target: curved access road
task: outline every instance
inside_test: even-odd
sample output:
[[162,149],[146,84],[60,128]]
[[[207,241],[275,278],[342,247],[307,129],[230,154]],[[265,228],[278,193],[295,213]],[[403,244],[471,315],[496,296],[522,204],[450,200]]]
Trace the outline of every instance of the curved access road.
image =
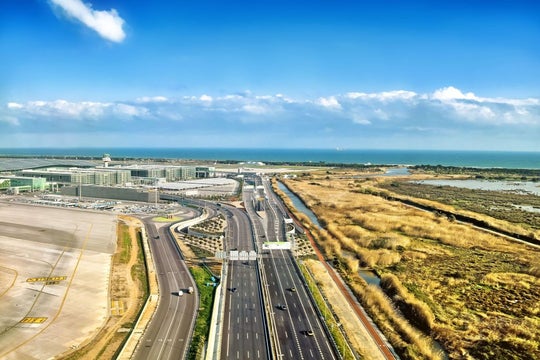
[[[154,223],[147,219],[144,223],[147,230],[151,250],[155,264],[160,293],[158,307],[134,354],[133,359],[184,359],[190,344],[199,301],[197,290],[192,294],[186,293],[189,287],[196,289],[195,283],[185,263],[174,239],[169,232],[168,226],[157,229]],[[183,294],[179,295],[180,290]]]

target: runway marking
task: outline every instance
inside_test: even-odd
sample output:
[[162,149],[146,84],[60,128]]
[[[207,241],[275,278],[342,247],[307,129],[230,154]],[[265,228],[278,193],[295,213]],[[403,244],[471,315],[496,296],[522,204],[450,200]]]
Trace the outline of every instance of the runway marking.
[[20,323],[33,324],[40,324],[45,322],[48,318],[49,317],[24,317],[20,322]]
[[121,300],[111,300],[111,315],[115,316],[116,315],[123,315],[125,312],[125,302]]
[[[0,354],[0,358],[2,358],[6,355],[14,352],[26,344],[30,342],[48,328],[59,316],[63,308],[67,298],[68,293],[73,282],[75,274],[76,274],[82,257],[85,250],[91,233],[93,228],[93,224],[89,224],[89,227],[79,252],[76,263],[69,280],[63,297],[59,307],[56,313],[50,322],[36,333],[8,351]],[[52,272],[64,254],[67,248],[67,246],[63,248],[63,249],[51,271]],[[28,312],[29,313],[35,305],[38,298],[37,297],[31,308]]]
[[58,282],[64,280],[68,279],[67,278],[66,276],[54,276],[52,277],[39,277],[29,278],[25,281],[28,282],[46,282],[48,283],[53,282]]

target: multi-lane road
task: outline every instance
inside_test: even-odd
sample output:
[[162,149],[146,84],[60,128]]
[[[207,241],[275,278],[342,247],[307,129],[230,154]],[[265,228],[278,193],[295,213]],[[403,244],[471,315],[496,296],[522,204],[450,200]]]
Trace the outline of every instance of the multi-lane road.
[[[338,359],[337,353],[313,302],[290,250],[263,250],[263,243],[269,241],[283,242],[285,236],[283,211],[267,183],[265,183],[265,211],[258,214],[253,206],[255,197],[260,198],[260,194],[256,194],[254,186],[245,186],[243,193],[245,210],[223,205],[218,207],[207,203],[199,203],[211,212],[219,211],[226,215],[229,226],[224,248],[228,251],[258,251],[257,259],[227,259],[227,275],[222,289],[224,293],[223,320],[220,330],[219,359]],[[153,224],[146,223],[157,269],[161,295],[158,309],[137,350],[136,359],[153,358],[157,359],[184,358],[188,347],[198,301],[196,294],[179,296],[176,292],[195,285],[173,240],[169,236],[167,227],[156,230]],[[253,180],[255,185],[264,184],[257,176]]]
[[[294,359],[333,359],[337,358],[330,336],[326,331],[323,323],[310,296],[290,250],[272,250],[263,252],[260,262],[264,281],[267,306],[269,310],[269,318],[274,336],[274,346],[275,358]],[[262,242],[269,241],[284,242],[284,218],[271,188],[265,183],[265,209],[264,218],[260,217],[252,206],[252,197],[258,195],[249,189],[244,192],[244,204],[257,234],[258,248],[262,249]],[[256,185],[262,185],[261,179],[257,176],[254,180]]]
[[[140,342],[133,357],[135,359],[184,359],[188,350],[199,302],[197,291],[189,295],[186,290],[190,287],[195,287],[194,281],[183,259],[174,239],[170,234],[168,226],[157,229],[151,221],[145,221],[145,226],[147,230],[151,250],[154,258],[160,294],[158,307],[150,324]],[[183,291],[183,295],[179,296],[179,291]]]
[[[271,354],[268,340],[266,320],[263,306],[257,260],[234,260],[227,262],[228,272],[225,288],[225,314],[222,332],[221,359],[269,359]],[[236,251],[247,251],[254,250],[254,235],[248,217],[244,211],[231,207],[227,207],[229,231],[227,238],[226,248]]]

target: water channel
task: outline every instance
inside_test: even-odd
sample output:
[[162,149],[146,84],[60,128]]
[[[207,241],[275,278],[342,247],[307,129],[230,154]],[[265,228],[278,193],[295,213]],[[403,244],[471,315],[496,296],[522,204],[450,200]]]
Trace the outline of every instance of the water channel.
[[[303,201],[292,192],[282,183],[278,181],[278,188],[286,194],[291,200],[295,208],[299,211],[303,213],[308,216],[312,223],[316,225],[319,229],[323,228],[318,221],[316,216],[303,202]],[[379,285],[380,279],[372,270],[366,269],[359,269],[358,274],[369,284]]]
[[[278,181],[278,188],[286,194],[291,200],[295,208],[309,217],[309,218],[319,229],[323,229],[316,216],[303,202],[300,198],[299,198],[292,192],[282,183]],[[380,279],[377,274],[373,271],[368,269],[359,269],[358,273],[368,284],[372,284],[378,286],[380,285]],[[443,359],[447,360],[449,358],[443,347],[436,341],[432,339],[432,345],[434,349],[438,351],[441,355]],[[395,175],[403,175],[407,170],[400,170],[396,173],[390,174],[390,176]]]

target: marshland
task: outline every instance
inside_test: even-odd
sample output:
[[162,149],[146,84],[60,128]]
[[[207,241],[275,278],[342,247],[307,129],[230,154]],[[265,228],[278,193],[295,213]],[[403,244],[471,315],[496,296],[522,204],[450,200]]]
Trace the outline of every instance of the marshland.
[[[538,208],[540,198],[536,195],[511,192],[473,190],[447,186],[423,185],[416,180],[445,177],[444,168],[438,168],[435,175],[431,169],[414,169],[413,175],[401,177],[374,176],[359,169],[322,170],[280,180],[314,212],[323,229],[319,229],[303,213],[296,216],[309,228],[325,256],[340,272],[350,287],[403,359],[525,359],[540,358],[540,248],[482,230],[443,214],[462,214],[505,231],[526,236],[536,240],[540,239],[540,224],[538,215],[521,207]],[[359,269],[373,269],[381,278],[380,286],[367,284],[359,274]],[[403,204],[402,199],[415,201],[435,211],[425,211]],[[477,178],[486,172],[471,170],[458,176]],[[448,177],[456,177],[455,170],[450,169]],[[498,168],[497,176],[504,176],[504,170]],[[293,208],[289,199],[284,195],[286,203]],[[508,174],[516,177],[515,169]],[[527,172],[526,176],[539,176]]]

